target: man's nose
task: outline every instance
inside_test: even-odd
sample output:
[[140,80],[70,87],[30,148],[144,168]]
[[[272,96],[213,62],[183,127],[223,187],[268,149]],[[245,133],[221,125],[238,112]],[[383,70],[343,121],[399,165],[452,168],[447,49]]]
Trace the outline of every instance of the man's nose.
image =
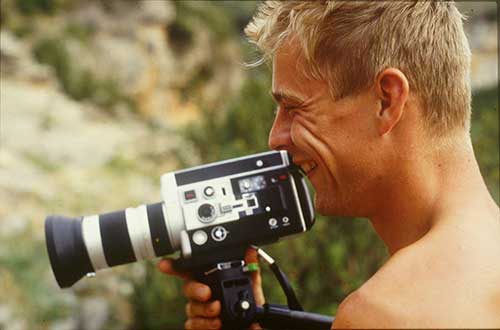
[[292,143],[291,134],[291,120],[282,110],[278,110],[278,112],[275,118],[273,125],[269,134],[268,144],[270,149],[277,150],[287,150],[291,147]]

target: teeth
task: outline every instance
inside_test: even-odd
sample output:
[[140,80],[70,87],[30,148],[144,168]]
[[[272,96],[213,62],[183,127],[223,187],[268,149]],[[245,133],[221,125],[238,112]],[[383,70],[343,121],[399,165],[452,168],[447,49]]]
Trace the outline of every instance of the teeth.
[[307,174],[318,166],[317,165],[315,162],[308,162],[310,163],[305,163],[300,165],[303,171]]

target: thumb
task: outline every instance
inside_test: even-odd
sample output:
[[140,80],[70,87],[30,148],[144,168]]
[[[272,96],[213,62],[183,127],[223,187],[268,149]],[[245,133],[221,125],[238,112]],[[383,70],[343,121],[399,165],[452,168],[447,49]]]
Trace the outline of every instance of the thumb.
[[174,264],[174,260],[170,258],[164,258],[159,261],[157,265],[158,269],[162,272],[169,275],[173,275],[181,278],[185,280],[186,280],[190,279],[190,275],[186,272],[179,271],[175,269]]
[[[265,304],[265,299],[262,287],[262,280],[260,266],[257,270],[251,273],[252,285],[255,301],[257,305],[261,306]],[[246,264],[253,263],[258,263],[258,255],[256,250],[252,248],[248,248],[246,252],[245,259]]]

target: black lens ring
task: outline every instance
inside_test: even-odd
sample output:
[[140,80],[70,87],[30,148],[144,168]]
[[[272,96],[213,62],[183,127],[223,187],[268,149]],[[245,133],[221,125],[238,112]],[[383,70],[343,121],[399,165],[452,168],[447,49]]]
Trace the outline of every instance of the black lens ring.
[[201,222],[205,223],[209,223],[213,221],[216,217],[216,212],[215,207],[211,204],[207,203],[203,203],[205,204],[200,205],[197,212],[198,217]]

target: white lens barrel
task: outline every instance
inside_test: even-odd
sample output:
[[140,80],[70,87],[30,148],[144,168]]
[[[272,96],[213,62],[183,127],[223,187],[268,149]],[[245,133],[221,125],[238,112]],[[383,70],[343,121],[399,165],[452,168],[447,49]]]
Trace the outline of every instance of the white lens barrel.
[[128,231],[134,252],[136,260],[150,259],[155,257],[155,254],[152,242],[146,205],[142,205],[136,208],[127,208],[125,211]]
[[109,267],[104,254],[99,223],[99,215],[92,215],[83,217],[82,225],[82,229],[84,241],[91,263],[95,271],[96,270],[101,269]]
[[82,217],[82,229],[83,239],[92,267],[96,270],[145,259],[150,259],[169,254],[175,251],[172,245],[166,222],[163,203],[141,205],[137,207],[109,213]]

